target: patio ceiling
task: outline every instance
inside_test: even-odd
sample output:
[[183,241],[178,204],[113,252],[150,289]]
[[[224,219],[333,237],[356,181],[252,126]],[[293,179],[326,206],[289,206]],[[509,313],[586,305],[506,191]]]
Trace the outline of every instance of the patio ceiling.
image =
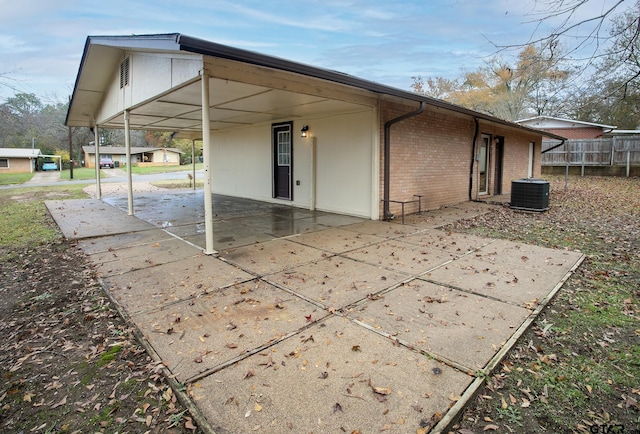
[[[210,118],[212,131],[281,120],[292,120],[320,115],[363,110],[363,106],[357,104],[283,90],[214,78],[210,78]],[[199,138],[202,133],[202,83],[197,80],[131,109],[130,114],[130,125],[132,129],[169,131],[176,132],[182,137]],[[105,128],[124,129],[124,118],[122,113],[101,124]]]

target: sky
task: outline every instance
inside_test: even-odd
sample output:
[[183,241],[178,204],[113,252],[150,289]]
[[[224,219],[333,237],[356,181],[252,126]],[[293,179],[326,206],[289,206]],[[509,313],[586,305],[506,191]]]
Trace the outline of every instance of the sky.
[[[496,53],[495,45],[522,44],[528,42],[536,30],[537,8],[557,0],[237,0],[0,0],[0,104],[17,92],[34,93],[45,103],[65,101],[72,93],[86,38],[90,35],[116,35],[178,33],[311,65],[335,70],[405,90],[411,90],[412,76],[455,78],[482,65],[484,60]],[[589,0],[572,19],[576,20],[601,13],[618,0]],[[538,35],[561,22],[552,20],[537,28]]]

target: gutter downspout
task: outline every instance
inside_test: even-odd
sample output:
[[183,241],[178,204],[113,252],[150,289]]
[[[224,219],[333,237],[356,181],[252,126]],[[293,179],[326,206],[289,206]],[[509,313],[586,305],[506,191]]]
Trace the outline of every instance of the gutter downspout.
[[426,101],[420,101],[420,107],[416,110],[385,122],[384,127],[384,190],[383,211],[384,219],[386,220],[392,217],[390,210],[390,153],[390,129],[393,124],[418,115],[422,113],[426,107]]
[[475,124],[475,128],[473,140],[472,145],[472,151],[470,165],[470,173],[469,182],[468,195],[469,201],[473,200],[472,196],[473,182],[474,166],[476,157],[475,152],[476,154],[476,145],[477,139],[479,132],[479,121],[477,117],[474,117]]

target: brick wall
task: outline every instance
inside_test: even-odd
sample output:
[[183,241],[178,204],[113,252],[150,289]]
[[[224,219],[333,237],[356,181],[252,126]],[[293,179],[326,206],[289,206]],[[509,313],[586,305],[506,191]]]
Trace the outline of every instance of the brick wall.
[[[469,197],[470,167],[475,124],[473,118],[434,108],[427,108],[422,114],[394,124],[391,129],[390,200],[405,201],[414,200],[413,194],[423,195],[422,209],[434,209],[467,201]],[[541,138],[516,129],[511,129],[481,122],[478,137],[478,145],[483,134],[490,134],[489,192],[493,194],[495,183],[495,136],[504,136],[502,194],[510,193],[511,180],[526,177],[528,169],[529,142],[535,141],[534,158],[534,177],[540,177],[540,154]],[[381,139],[380,186],[380,198],[384,198],[384,122],[411,111],[416,107],[395,105],[384,101],[381,106],[380,135]],[[477,162],[474,162],[473,198],[476,199]],[[398,216],[401,211],[401,205],[390,203],[390,211]],[[407,204],[405,210],[407,214],[417,212],[417,204]],[[380,214],[382,219],[383,209],[381,201]]]
[[[32,168],[33,162],[26,158],[8,158],[8,167],[4,167],[0,168],[0,173],[30,173]],[[6,159],[8,157],[2,157]]]

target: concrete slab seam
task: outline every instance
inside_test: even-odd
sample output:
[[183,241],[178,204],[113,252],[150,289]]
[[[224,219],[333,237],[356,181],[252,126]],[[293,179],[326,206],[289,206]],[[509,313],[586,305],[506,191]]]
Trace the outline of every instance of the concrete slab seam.
[[481,297],[485,299],[491,300],[497,302],[507,304],[518,307],[523,307],[523,306],[511,301],[502,299],[491,295],[485,294],[471,290],[462,288],[446,283],[441,282],[431,279],[426,278],[422,276],[418,276],[416,279],[433,284],[455,290],[465,293]]
[[[266,277],[270,275],[267,275],[263,278],[257,278],[267,284],[275,287],[279,289],[284,291],[293,296],[301,299],[321,309],[329,312],[330,306],[327,306],[322,303],[315,300],[293,290],[275,281],[268,280]],[[269,274],[271,275],[276,274],[281,272]],[[343,309],[341,307],[340,309],[336,309],[336,311]]]
[[[431,432],[437,434],[449,430],[450,426],[457,420],[460,412],[471,399],[475,396],[487,377],[489,377],[493,371],[517,342],[524,333],[547,305],[552,301],[564,284],[573,274],[586,258],[582,255],[549,294],[543,298],[537,307],[527,318],[483,369],[484,375],[477,378],[483,380],[472,384],[473,388],[469,387],[465,391],[462,397],[446,414],[434,428]],[[455,412],[451,412],[457,405],[458,407]]]
[[135,337],[156,363],[163,363],[162,373],[168,384],[182,405],[186,407],[200,429],[206,434],[217,434],[205,416],[195,404],[184,390],[182,386],[164,364],[164,362],[155,350],[149,341],[145,338],[143,333],[111,293],[102,279],[98,277],[98,281],[103,291],[109,299],[116,309],[121,317],[132,330]]
[[290,332],[261,346],[248,351],[214,367],[206,370],[185,380],[183,384],[189,384],[194,383],[237,363],[249,357],[264,351],[303,332],[316,325],[324,322],[333,315],[329,313],[327,315],[319,319],[315,320],[296,330]]
[[395,345],[400,345],[422,356],[435,360],[448,366],[469,376],[476,377],[476,372],[472,369],[456,362],[443,356],[441,356],[423,349],[417,348],[408,342],[402,339],[400,339],[387,332],[382,330],[378,330],[371,326],[347,315],[347,319],[348,319],[355,324],[386,338],[390,340]]
[[203,255],[211,256],[216,257],[219,253],[216,251],[210,254],[204,253],[204,249],[202,247],[195,244],[175,234],[174,234],[163,228],[161,230],[166,233],[172,237],[185,243],[199,250],[201,250]]
[[[204,296],[211,295],[237,285],[248,283],[255,280],[259,280],[258,278],[255,277],[251,278],[242,280],[222,286],[221,286],[209,291],[205,291],[191,296],[175,300],[158,307],[142,310],[135,312],[136,315],[142,315],[152,313],[160,312],[166,309],[184,302],[197,299]],[[130,273],[128,271],[122,275]]]

